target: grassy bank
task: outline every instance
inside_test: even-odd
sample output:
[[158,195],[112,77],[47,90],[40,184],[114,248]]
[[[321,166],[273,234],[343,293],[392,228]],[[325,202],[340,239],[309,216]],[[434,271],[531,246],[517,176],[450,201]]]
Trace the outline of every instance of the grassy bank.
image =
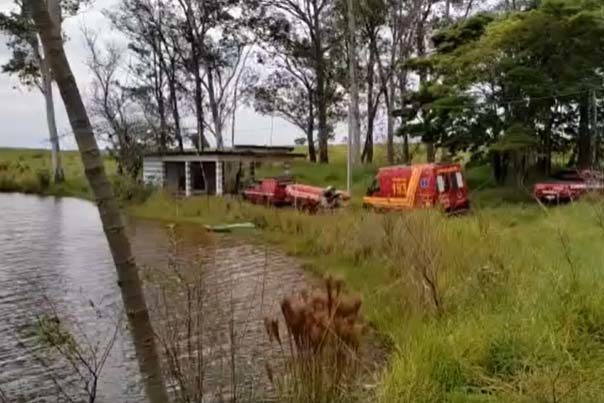
[[604,230],[597,222],[601,206],[586,202],[545,212],[534,206],[514,205],[481,209],[471,216],[452,219],[429,213],[375,215],[354,207],[331,215],[308,216],[293,211],[268,209],[231,200],[204,198],[180,200],[158,195],[130,211],[140,216],[198,223],[252,221],[262,228],[264,237],[307,262],[309,268],[319,273],[340,272],[349,284],[364,297],[364,313],[391,345],[393,354],[378,391],[380,402],[536,402],[599,402],[604,391],[604,273],[602,269]]
[[[66,151],[61,153],[62,163],[65,174],[65,182],[58,184],[52,183],[51,155],[49,150],[0,148],[0,192],[17,192],[46,195],[69,196],[84,198],[91,198],[91,193],[84,174],[80,156],[77,151]],[[115,174],[115,166],[109,158],[106,158],[106,166],[110,174]]]
[[[363,296],[363,312],[391,347],[391,358],[376,391],[376,401],[388,402],[600,402],[604,393],[604,251],[604,209],[600,203],[587,201],[545,211],[530,201],[526,193],[491,187],[487,168],[477,168],[468,172],[475,209],[471,215],[450,219],[430,211],[379,215],[365,211],[355,203],[349,208],[331,214],[311,216],[285,209],[276,210],[242,203],[234,198],[200,198],[176,199],[157,192],[143,204],[129,206],[130,213],[142,217],[203,224],[254,221],[261,230],[262,237],[301,259],[309,269],[319,273],[341,273],[349,285]],[[345,178],[343,152],[336,150],[329,166],[311,166],[301,161],[293,165],[292,173],[306,182],[344,186]],[[370,167],[355,172],[355,195],[360,196],[376,168]],[[278,173],[277,168],[263,167],[262,174]]]

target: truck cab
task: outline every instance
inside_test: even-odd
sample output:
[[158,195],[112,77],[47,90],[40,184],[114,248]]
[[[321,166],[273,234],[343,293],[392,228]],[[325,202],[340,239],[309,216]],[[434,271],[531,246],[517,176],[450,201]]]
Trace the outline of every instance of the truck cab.
[[468,191],[467,184],[460,165],[456,164],[419,164],[415,165],[386,167],[380,169],[368,191],[364,201],[365,205],[381,210],[399,210],[417,208],[438,207],[449,213],[456,213],[465,211],[469,209]]

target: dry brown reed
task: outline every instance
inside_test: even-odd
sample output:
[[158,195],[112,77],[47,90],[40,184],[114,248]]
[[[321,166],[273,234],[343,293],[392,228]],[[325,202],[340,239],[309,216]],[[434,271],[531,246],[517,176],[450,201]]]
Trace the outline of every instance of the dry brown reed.
[[281,303],[281,308],[285,330],[281,332],[279,319],[265,317],[265,328],[270,342],[277,345],[281,353],[282,362],[267,362],[266,367],[268,377],[278,395],[280,401],[317,403],[322,402],[339,402],[353,399],[353,392],[359,372],[359,347],[364,328],[360,315],[361,301],[360,297],[347,295],[344,291],[344,281],[328,275],[324,281],[324,289],[315,291],[311,294],[304,292],[284,298]]

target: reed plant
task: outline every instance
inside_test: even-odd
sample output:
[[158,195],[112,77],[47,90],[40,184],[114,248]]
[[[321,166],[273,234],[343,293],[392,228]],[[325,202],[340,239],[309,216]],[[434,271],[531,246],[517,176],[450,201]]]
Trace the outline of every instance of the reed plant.
[[276,390],[279,401],[309,403],[353,401],[355,397],[361,362],[359,350],[364,328],[360,315],[361,299],[357,296],[348,295],[344,291],[344,281],[330,276],[324,280],[324,290],[317,290],[311,294],[304,292],[284,298],[281,303],[283,327],[277,318],[265,318],[265,327],[269,340],[276,345],[281,353],[279,362],[267,361],[266,367],[268,378]]

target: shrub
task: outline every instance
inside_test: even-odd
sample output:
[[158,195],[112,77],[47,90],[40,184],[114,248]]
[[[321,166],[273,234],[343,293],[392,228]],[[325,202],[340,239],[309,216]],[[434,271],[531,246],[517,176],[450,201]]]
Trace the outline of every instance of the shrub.
[[38,182],[42,189],[46,189],[50,186],[51,180],[51,175],[49,171],[45,169],[39,169],[36,171],[36,175]]
[[120,175],[112,176],[112,183],[114,192],[117,198],[122,202],[143,203],[151,196],[155,189],[154,187],[145,184],[140,181],[131,179]]

